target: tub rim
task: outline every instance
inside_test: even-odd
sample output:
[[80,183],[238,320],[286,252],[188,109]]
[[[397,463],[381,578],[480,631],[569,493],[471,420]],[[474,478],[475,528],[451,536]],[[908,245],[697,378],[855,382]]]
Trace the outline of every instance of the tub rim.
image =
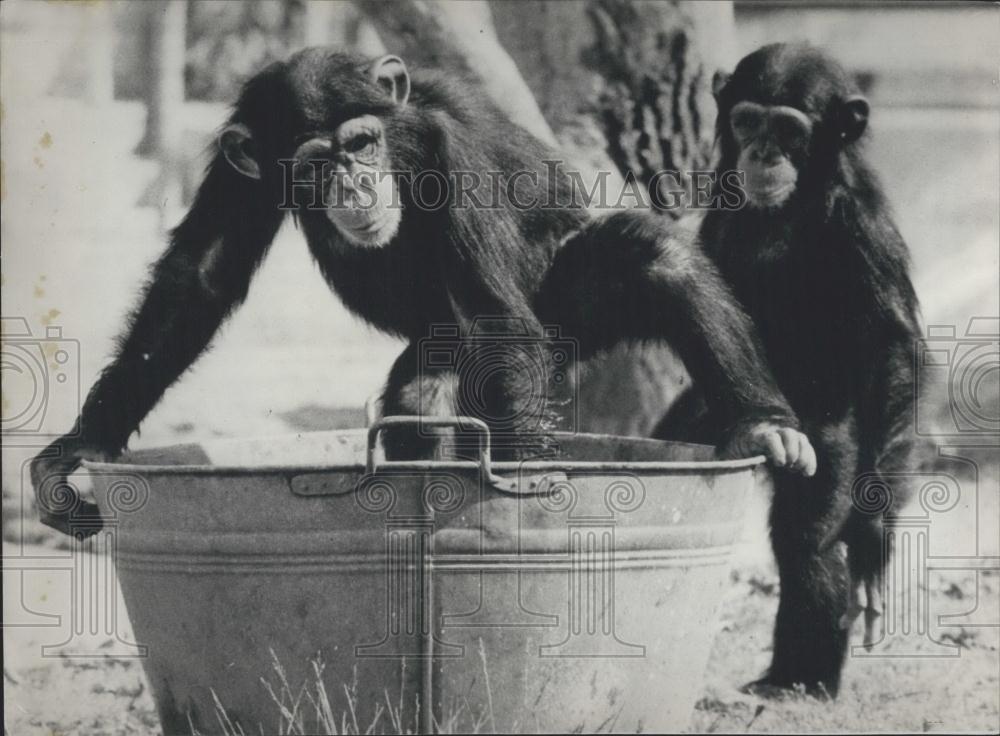
[[[701,460],[646,461],[603,461],[563,459],[512,461],[488,461],[488,469],[508,474],[522,472],[540,473],[556,471],[654,473],[729,472],[755,468],[767,462],[766,457],[760,454],[744,458]],[[369,470],[368,461],[360,459],[352,462],[271,464],[253,466],[230,464],[149,464],[130,462],[83,460],[80,466],[86,470],[100,473],[125,472],[152,475],[223,476],[279,475],[283,476],[316,473],[347,472],[364,474]],[[380,461],[373,472],[479,471],[484,467],[478,460],[431,460]],[[240,438],[218,438],[220,442],[250,442],[307,435],[368,435],[371,441],[377,427],[277,434]],[[623,440],[640,443],[665,443],[706,448],[714,447],[699,443],[681,442],[587,432],[555,432],[555,436],[585,437],[619,442]],[[142,449],[146,451],[168,449],[174,446],[201,443],[195,442],[179,442],[174,444]]]
[[[491,466],[494,470],[506,472],[527,471],[574,471],[675,472],[732,471],[758,467],[766,462],[766,457],[759,455],[747,458],[707,461],[539,461],[494,461]],[[365,463],[303,464],[249,466],[233,465],[149,465],[133,463],[100,462],[84,460],[80,466],[86,470],[100,472],[131,472],[154,475],[238,476],[251,475],[281,475],[347,471],[365,473]],[[434,470],[449,471],[479,470],[481,466],[475,461],[444,460],[440,461],[401,461],[381,463],[374,474],[386,471],[406,471],[425,472]]]

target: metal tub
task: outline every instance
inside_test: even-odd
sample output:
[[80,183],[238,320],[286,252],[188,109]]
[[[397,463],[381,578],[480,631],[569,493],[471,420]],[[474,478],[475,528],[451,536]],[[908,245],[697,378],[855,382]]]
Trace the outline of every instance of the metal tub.
[[[377,440],[381,427],[410,419],[389,417],[368,430],[311,433],[259,440],[229,440],[135,452],[114,463],[86,463],[115,553],[124,598],[138,642],[148,647],[146,667],[165,733],[220,733],[219,706],[247,733],[277,733],[284,719],[262,680],[284,699],[274,664],[280,662],[290,695],[302,694],[299,714],[311,711],[321,681],[336,721],[379,732],[448,730],[513,732],[674,731],[687,727],[713,639],[715,614],[728,578],[731,545],[737,540],[754,469],[763,458],[715,462],[710,447],[587,434],[558,436],[559,455],[548,461],[490,463],[486,425],[465,419],[482,437],[477,461],[378,462]],[[311,715],[301,718],[313,733],[319,728]]]

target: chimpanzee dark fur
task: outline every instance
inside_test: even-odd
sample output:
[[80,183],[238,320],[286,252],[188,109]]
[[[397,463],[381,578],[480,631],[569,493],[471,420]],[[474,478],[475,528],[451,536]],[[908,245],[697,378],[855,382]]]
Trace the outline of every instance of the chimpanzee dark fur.
[[[908,273],[909,253],[892,219],[882,189],[865,161],[857,138],[864,130],[868,109],[844,71],[820,52],[807,46],[771,45],[748,55],[717,91],[721,172],[737,168],[741,148],[731,129],[730,110],[744,100],[777,111],[795,108],[813,121],[808,152],[793,162],[799,175],[793,194],[780,206],[709,211],[700,230],[704,247],[755,323],[773,374],[817,449],[818,473],[811,478],[777,475],[770,521],[781,586],[771,667],[761,683],[788,688],[801,683],[811,691],[837,695],[851,622],[865,608],[866,642],[871,643],[887,556],[883,553],[882,515],[905,501],[907,483],[896,474],[910,472],[913,447],[911,426],[915,385],[914,352],[920,333],[917,300]],[[893,494],[876,509],[867,504],[852,505],[852,488],[861,477],[885,479]],[[785,153],[782,140],[770,140],[773,166]],[[855,495],[872,493],[877,484],[854,488]],[[837,541],[846,541],[846,556]]]

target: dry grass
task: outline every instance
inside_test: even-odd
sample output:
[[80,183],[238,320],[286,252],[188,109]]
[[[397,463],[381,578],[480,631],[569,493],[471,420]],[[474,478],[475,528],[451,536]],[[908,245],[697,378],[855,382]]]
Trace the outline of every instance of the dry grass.
[[[291,687],[285,668],[271,649],[272,672],[259,680],[272,702],[279,719],[275,736],[302,736],[326,734],[330,736],[372,734],[420,734],[421,705],[418,694],[414,694],[413,715],[409,717],[403,683],[406,679],[407,659],[401,658],[400,687],[398,696],[392,696],[386,687],[380,695],[359,696],[356,667],[353,682],[340,684],[344,697],[344,706],[336,710],[324,678],[325,666],[321,654],[312,659],[310,677],[297,688]],[[498,733],[492,705],[492,693],[484,648],[480,639],[479,655],[483,668],[487,704],[475,709],[466,698],[453,702],[439,718],[432,715],[433,732],[439,734],[474,733]],[[225,706],[213,691],[215,716],[221,736],[252,736],[256,731],[249,732],[231,718]],[[191,729],[192,736],[203,736],[192,722]],[[265,733],[263,726],[259,726],[259,733]]]

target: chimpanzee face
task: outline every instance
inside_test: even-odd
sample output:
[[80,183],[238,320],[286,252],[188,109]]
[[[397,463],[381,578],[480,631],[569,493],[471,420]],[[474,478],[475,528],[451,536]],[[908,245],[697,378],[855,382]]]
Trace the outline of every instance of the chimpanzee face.
[[297,148],[294,157],[297,165],[305,165],[304,179],[309,180],[311,166],[320,167],[323,179],[323,201],[327,218],[350,243],[366,247],[378,247],[387,244],[397,233],[403,215],[393,175],[382,123],[377,116],[367,114],[347,120],[331,132],[311,135]]
[[[319,181],[322,185],[322,197],[307,197],[309,203],[321,202],[326,217],[346,241],[359,247],[380,247],[389,243],[398,232],[402,218],[402,207],[392,172],[391,157],[382,120],[374,114],[361,114],[340,123],[330,130],[312,129],[295,137],[294,174],[296,182]],[[220,135],[220,146],[229,163],[239,172],[254,179],[261,179],[261,166],[250,128],[241,124],[232,124]],[[395,56],[385,56],[357,72],[382,88],[396,106],[407,104],[410,86],[409,77],[403,61]]]
[[746,189],[749,203],[755,207],[773,207],[782,205],[795,190],[800,168],[804,163],[809,150],[812,131],[812,121],[806,114],[792,107],[777,105],[767,106],[745,101],[735,105],[730,112],[730,126],[733,137],[739,148],[737,167],[746,173]]
[[845,72],[814,49],[793,45],[779,44],[765,47],[745,57],[731,76],[717,73],[713,86],[719,109],[718,133],[722,139],[724,162],[745,172],[748,205],[755,208],[777,208],[785,205],[796,192],[828,174],[829,168],[826,164],[862,135],[866,127],[869,109],[867,101],[858,94]]

